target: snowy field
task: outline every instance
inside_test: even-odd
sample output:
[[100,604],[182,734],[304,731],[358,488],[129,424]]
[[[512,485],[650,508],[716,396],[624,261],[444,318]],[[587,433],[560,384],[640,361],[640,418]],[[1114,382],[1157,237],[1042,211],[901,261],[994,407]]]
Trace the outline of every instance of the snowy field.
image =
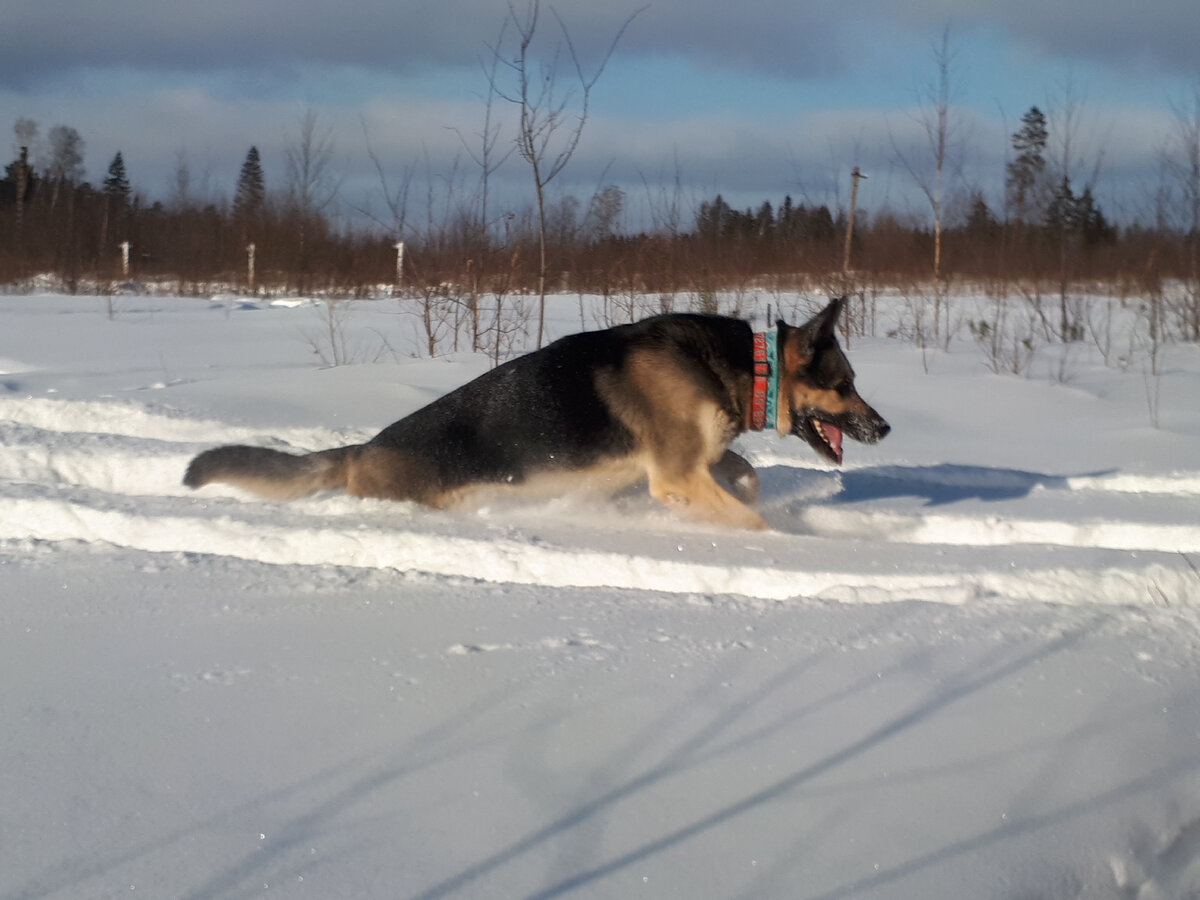
[[[1135,340],[1106,366],[1097,343],[1039,347],[1026,376],[993,374],[965,325],[945,353],[886,338],[855,339],[849,349],[861,393],[894,427],[878,446],[847,443],[844,469],[827,467],[801,442],[752,434],[734,445],[760,469],[767,533],[737,534],[681,522],[637,491],[604,502],[573,499],[455,513],[329,495],[277,506],[214,485],[193,494],[179,483],[189,457],[229,441],[314,450],[360,440],[488,367],[483,356],[414,357],[419,321],[397,301],[358,302],[337,322],[349,365],[327,368],[329,325],[320,305],[128,296],[106,299],[0,295],[0,898],[550,898],[1200,898],[1200,347],[1167,344],[1152,373]],[[595,323],[574,296],[551,299],[553,335]],[[987,306],[965,296],[954,303],[963,322]]]

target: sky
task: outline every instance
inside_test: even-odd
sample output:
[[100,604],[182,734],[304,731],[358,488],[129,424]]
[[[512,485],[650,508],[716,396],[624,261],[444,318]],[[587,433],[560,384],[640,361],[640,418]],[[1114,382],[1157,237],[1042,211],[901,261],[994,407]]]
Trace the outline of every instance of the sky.
[[[1180,109],[1200,100],[1200,14],[1193,0],[1035,0],[917,0],[899,5],[892,0],[651,0],[559,0],[542,5],[531,49],[535,79],[544,76],[558,53],[552,84],[567,115],[547,149],[554,156],[580,108],[581,88],[564,41],[567,34],[586,79],[593,77],[618,33],[616,48],[591,88],[587,122],[573,158],[549,187],[554,199],[570,194],[585,202],[601,185],[616,184],[626,193],[625,227],[692,219],[698,203],[719,193],[740,209],[783,199],[846,206],[852,167],[863,170],[859,208],[927,218],[932,156],[923,132],[938,77],[935,50],[948,32],[951,144],[947,177],[950,206],[976,189],[999,209],[1009,137],[1034,104],[1050,116],[1051,154],[1069,161],[1074,184],[1093,182],[1104,209],[1115,219],[1146,218],[1158,183],[1162,152],[1171,148]],[[42,136],[55,124],[74,126],[86,143],[86,176],[97,184],[119,149],[135,189],[151,200],[175,197],[182,170],[191,199],[228,199],[249,146],[259,147],[269,189],[286,187],[286,149],[296,147],[305,114],[317,115],[316,137],[328,138],[339,213],[361,222],[363,211],[390,224],[386,201],[408,177],[410,228],[419,230],[431,203],[439,214],[476,191],[493,47],[501,51],[496,88],[511,95],[516,32],[509,18],[525,19],[527,0],[228,0],[189,4],[173,0],[0,0],[0,127],[14,158],[12,125],[21,117],[38,122]],[[494,209],[529,203],[530,168],[513,153],[490,178]],[[492,105],[497,160],[514,147],[516,106],[499,97]]]

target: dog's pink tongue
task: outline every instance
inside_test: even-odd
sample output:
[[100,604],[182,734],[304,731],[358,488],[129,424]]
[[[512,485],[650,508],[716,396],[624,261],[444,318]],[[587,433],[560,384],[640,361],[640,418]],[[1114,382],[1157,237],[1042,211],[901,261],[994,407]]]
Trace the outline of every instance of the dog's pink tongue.
[[831,423],[823,422],[822,425],[825,436],[834,452],[839,463],[842,461],[842,431]]

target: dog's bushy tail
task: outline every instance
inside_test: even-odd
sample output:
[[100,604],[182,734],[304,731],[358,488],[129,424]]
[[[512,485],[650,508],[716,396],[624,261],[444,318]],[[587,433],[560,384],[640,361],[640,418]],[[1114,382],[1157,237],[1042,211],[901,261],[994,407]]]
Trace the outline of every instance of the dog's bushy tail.
[[228,483],[262,497],[275,500],[291,500],[328,490],[341,490],[347,487],[349,461],[359,450],[359,445],[298,455],[272,449],[240,445],[228,445],[204,451],[191,460],[182,483],[194,489],[213,482]]

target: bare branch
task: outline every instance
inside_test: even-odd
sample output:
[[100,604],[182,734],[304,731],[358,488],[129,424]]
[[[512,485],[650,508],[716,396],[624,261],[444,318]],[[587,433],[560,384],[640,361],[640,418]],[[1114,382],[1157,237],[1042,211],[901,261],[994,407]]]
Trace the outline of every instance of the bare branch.
[[[501,55],[499,42],[493,52],[511,72],[516,84],[512,92],[497,90],[497,95],[519,107],[519,122],[516,143],[517,152],[530,167],[535,189],[539,231],[539,313],[537,346],[543,343],[547,268],[546,187],[563,171],[578,147],[588,116],[591,91],[605,68],[621,37],[640,10],[629,16],[617,31],[602,60],[590,78],[584,74],[568,30],[557,12],[553,12],[564,40],[557,46],[548,63],[540,65],[536,85],[532,74],[531,49],[540,17],[540,0],[528,0],[524,17],[520,16],[510,1],[507,19],[516,30],[517,48],[515,59],[510,61]],[[555,153],[551,149],[565,126],[565,119],[572,100],[572,91],[558,96],[558,64],[563,43],[567,49],[582,95],[574,125],[567,130]]]

